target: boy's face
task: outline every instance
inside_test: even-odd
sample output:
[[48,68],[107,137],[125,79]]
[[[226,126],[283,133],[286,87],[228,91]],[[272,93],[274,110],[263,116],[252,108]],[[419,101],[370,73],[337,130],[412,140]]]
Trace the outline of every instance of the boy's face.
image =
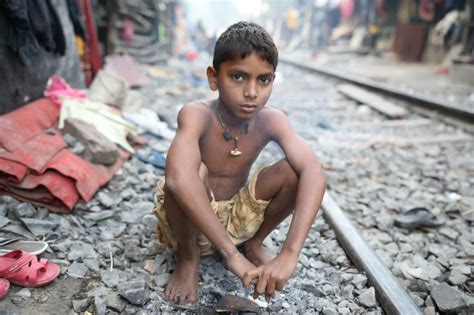
[[265,106],[271,94],[275,75],[273,65],[257,54],[252,53],[244,59],[238,58],[224,62],[220,64],[218,73],[211,67],[208,68],[207,73],[211,90],[215,91],[218,90],[220,99],[222,103],[231,114],[237,118],[244,119],[249,119]]

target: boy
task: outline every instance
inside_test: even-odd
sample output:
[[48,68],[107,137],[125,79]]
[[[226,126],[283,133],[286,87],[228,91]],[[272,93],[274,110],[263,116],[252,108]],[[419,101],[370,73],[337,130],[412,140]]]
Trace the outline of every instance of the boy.
[[[220,92],[217,100],[195,102],[185,105],[178,114],[178,130],[167,155],[166,178],[159,181],[157,191],[158,204],[154,210],[159,218],[157,231],[161,242],[177,250],[177,264],[165,290],[165,298],[178,303],[195,303],[197,298],[198,269],[201,255],[207,255],[217,251],[222,255],[229,270],[241,279],[246,288],[251,281],[255,283],[254,297],[264,293],[267,300],[283,287],[296,268],[298,256],[321,203],[325,188],[325,180],[318,161],[307,143],[295,134],[284,114],[279,110],[269,107],[264,107],[271,93],[278,59],[277,49],[269,34],[262,28],[254,23],[240,22],[229,27],[216,42],[212,67],[208,66],[207,75],[211,90]],[[293,211],[293,218],[286,240],[279,253],[275,258],[265,251],[262,242],[274,228]],[[250,168],[263,148],[272,140],[277,142],[284,151],[286,158],[259,170],[248,178]],[[245,256],[241,255],[237,248],[238,244],[243,244]]]

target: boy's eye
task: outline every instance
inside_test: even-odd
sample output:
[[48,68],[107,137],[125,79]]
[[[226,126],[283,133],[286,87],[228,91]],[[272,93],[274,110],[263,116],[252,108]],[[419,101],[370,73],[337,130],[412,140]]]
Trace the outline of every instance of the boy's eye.
[[266,84],[270,83],[272,81],[272,77],[270,76],[261,76],[263,77],[259,77],[261,78],[259,79],[261,83]]
[[232,79],[237,81],[241,81],[243,80],[243,76],[241,74],[237,73],[232,75]]

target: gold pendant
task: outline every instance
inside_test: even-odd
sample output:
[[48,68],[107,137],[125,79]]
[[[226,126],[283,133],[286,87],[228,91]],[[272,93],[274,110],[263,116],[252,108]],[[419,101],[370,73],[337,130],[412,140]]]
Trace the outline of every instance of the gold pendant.
[[236,148],[234,150],[233,148],[230,152],[230,155],[234,157],[239,156],[243,153],[242,152]]

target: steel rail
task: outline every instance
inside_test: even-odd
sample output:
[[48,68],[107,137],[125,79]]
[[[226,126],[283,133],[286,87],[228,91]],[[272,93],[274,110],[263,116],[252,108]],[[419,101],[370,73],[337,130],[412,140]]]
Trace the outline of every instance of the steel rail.
[[329,69],[327,67],[323,67],[302,62],[295,61],[284,57],[279,57],[280,61],[303,69],[332,77],[374,90],[409,102],[427,109],[436,110],[440,111],[448,115],[474,124],[474,108],[462,108],[449,103],[437,100],[424,96],[405,93],[386,84],[379,83],[361,76],[351,74]]
[[365,270],[370,285],[374,286],[377,299],[387,314],[414,315],[423,314],[396,278],[367,244],[353,225],[326,190],[322,205],[324,218],[334,231],[339,242],[353,263],[360,269]]

